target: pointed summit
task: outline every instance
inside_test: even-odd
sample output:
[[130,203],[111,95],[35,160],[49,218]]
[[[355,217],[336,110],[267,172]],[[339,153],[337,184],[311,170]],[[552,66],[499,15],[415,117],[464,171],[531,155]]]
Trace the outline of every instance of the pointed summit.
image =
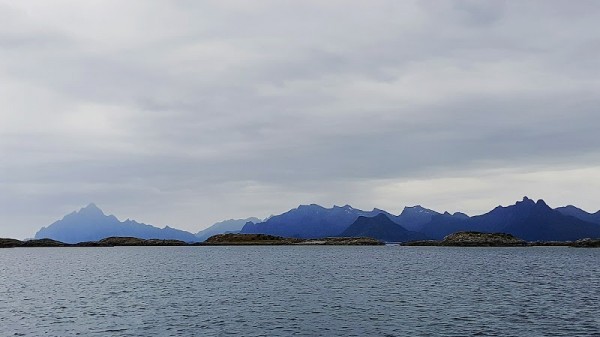
[[534,200],[530,199],[526,196],[524,196],[522,200],[523,201],[517,201],[515,205],[520,206],[532,206],[536,204]]
[[372,217],[359,216],[345,231],[339,235],[343,237],[370,237],[389,242],[402,242],[426,239],[425,236],[417,232],[409,231],[400,225],[394,222],[384,213],[381,213]]
[[197,238],[191,233],[167,227],[163,229],[141,223],[131,220],[121,222],[113,215],[105,215],[101,209],[97,207],[94,203],[90,204],[76,212],[71,213],[67,215],[61,220],[56,221],[50,225],[39,230],[35,235],[36,239],[48,238],[67,243],[76,243],[86,241],[97,241],[110,236],[129,236],[144,239],[174,239],[189,242],[197,241]]
[[80,214],[91,215],[100,215],[104,216],[105,215],[101,209],[93,203],[91,203],[86,206],[86,207],[80,209],[78,213]]
[[549,207],[545,202],[543,199],[539,199],[536,203],[537,206],[541,206],[549,208]]

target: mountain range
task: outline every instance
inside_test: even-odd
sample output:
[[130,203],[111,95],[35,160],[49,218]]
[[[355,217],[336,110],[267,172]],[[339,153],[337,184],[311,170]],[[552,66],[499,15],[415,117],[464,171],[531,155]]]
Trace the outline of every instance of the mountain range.
[[409,230],[394,222],[385,213],[381,213],[372,217],[359,216],[347,229],[342,232],[339,236],[344,237],[369,237],[388,242],[404,242],[428,239],[425,235],[421,233]]
[[493,233],[507,233],[528,241],[569,241],[589,237],[600,237],[600,223],[594,223],[586,221],[581,218],[563,213],[559,210],[552,209],[542,200],[534,201],[526,197],[513,205],[505,207],[499,206],[485,214],[467,218],[459,218],[445,214],[433,217],[431,221],[422,228],[421,232],[433,239],[440,239],[449,234],[460,231],[475,231]]
[[363,211],[347,205],[341,207],[337,206],[328,209],[316,204],[309,205],[300,205],[299,207],[279,215],[271,217],[263,222],[257,223],[249,222],[242,228],[241,233],[252,234],[267,234],[286,237],[309,239],[333,236],[338,236],[360,216],[373,217],[385,211],[376,209],[369,211]]
[[555,209],[550,208],[543,200],[534,201],[525,197],[520,201],[507,207],[499,206],[487,213],[471,217],[463,213],[441,213],[419,206],[405,207],[401,214],[394,215],[382,210],[364,211],[347,206],[335,206],[329,209],[316,205],[304,205],[280,215],[274,216],[261,223],[248,223],[242,228],[241,233],[257,233],[302,238],[313,238],[329,236],[368,236],[391,242],[399,242],[417,239],[440,239],[449,234],[460,231],[497,232],[508,233],[528,241],[570,241],[588,237],[600,237],[600,212],[591,214],[573,206],[562,207]]
[[195,242],[200,241],[194,234],[169,227],[160,228],[130,220],[120,221],[113,215],[105,215],[102,210],[92,203],[78,211],[69,214],[57,221],[46,227],[42,227],[35,235],[35,239],[48,238],[66,243],[74,243],[90,241],[98,241],[107,237],[115,236],[124,237],[134,237],[142,239],[169,239],[180,240],[186,242]]
[[419,206],[405,207],[398,216],[377,208],[370,211],[359,210],[348,205],[327,208],[314,204],[300,206],[278,215],[274,215],[264,220],[256,218],[234,219],[219,222],[195,234],[169,227],[159,228],[131,220],[119,221],[114,215],[105,215],[96,205],[91,204],[38,231],[35,235],[35,239],[48,238],[68,243],[74,243],[84,241],[96,241],[109,236],[130,236],[146,239],[174,239],[189,242],[203,241],[213,235],[227,233],[263,234],[305,239],[339,236],[357,237],[366,236],[389,242],[401,242],[426,239],[440,239],[449,234],[460,231],[497,232],[508,233],[528,241],[571,241],[588,237],[600,239],[600,211],[591,214],[572,205],[552,209],[542,200],[534,201],[526,197],[510,206],[499,206],[487,213],[471,217],[463,213],[441,213]]
[[236,233],[240,232],[244,225],[249,222],[257,223],[262,221],[260,219],[253,217],[249,218],[243,219],[232,219],[218,222],[207,228],[198,232],[195,235],[199,241],[204,241],[210,237],[219,234],[232,233]]

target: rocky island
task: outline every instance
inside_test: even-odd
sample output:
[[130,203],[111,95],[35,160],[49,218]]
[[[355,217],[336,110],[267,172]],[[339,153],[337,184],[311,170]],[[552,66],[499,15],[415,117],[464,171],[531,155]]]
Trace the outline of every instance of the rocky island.
[[183,241],[175,240],[147,239],[142,239],[131,237],[111,237],[96,241],[81,242],[74,244],[70,244],[55,240],[45,238],[21,241],[14,239],[8,239],[0,238],[0,248],[15,248],[19,247],[24,248],[47,247],[104,247],[127,246],[179,246],[192,245]]
[[361,237],[332,237],[317,239],[307,239],[289,238],[263,234],[223,234],[215,235],[209,238],[200,245],[354,245],[383,245],[384,242],[371,238]]
[[444,246],[467,247],[511,247],[526,246],[528,242],[515,237],[511,234],[499,233],[464,232],[458,232],[446,236],[443,240],[427,240],[408,242],[403,245],[409,246]]
[[600,248],[600,239],[592,239],[588,238],[575,241],[537,241],[529,242],[516,237],[510,234],[502,233],[490,233],[474,232],[459,232],[448,235],[442,240],[426,240],[407,242],[401,245],[408,246],[436,246],[459,247],[524,247],[547,246],[562,246],[580,248]]
[[[6,238],[0,238],[0,248],[24,248],[47,247],[107,247],[130,246],[240,246],[263,245],[322,245],[355,246],[371,246],[384,245],[386,242],[367,237],[330,237],[315,239],[304,239],[284,237],[265,234],[252,234],[228,233],[212,236],[203,242],[185,242],[180,240],[160,239],[143,239],[132,237],[110,237],[95,241],[89,241],[72,244],[50,239],[21,240]],[[583,239],[575,241],[542,241],[528,242],[510,234],[502,233],[458,232],[446,236],[443,240],[424,240],[402,243],[403,246],[434,246],[457,247],[521,247],[544,246],[564,246],[580,248],[600,248],[600,239]]]
[[600,248],[600,238],[596,239],[592,239],[586,238],[588,239],[584,239],[578,240],[576,241],[571,244],[572,247],[581,248]]
[[355,245],[382,245],[385,243],[375,239],[362,237],[354,238],[337,237],[317,239],[306,239],[288,238],[270,235],[260,234],[219,234],[209,238],[204,242],[199,242],[189,243],[178,240],[148,239],[143,239],[132,237],[110,237],[97,241],[89,241],[70,244],[55,240],[49,239],[38,239],[19,241],[21,240],[0,238],[0,248],[15,248],[19,247],[23,248],[44,247],[106,247],[129,246],[216,246],[239,245]]

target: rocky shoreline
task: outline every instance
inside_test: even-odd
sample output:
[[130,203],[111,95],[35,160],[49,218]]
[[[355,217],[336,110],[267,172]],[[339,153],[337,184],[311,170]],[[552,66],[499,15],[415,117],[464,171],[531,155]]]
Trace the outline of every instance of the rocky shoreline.
[[[0,248],[24,248],[47,247],[108,247],[131,246],[239,246],[312,245],[363,246],[372,246],[385,245],[383,241],[365,237],[332,237],[316,239],[305,239],[289,238],[263,234],[217,234],[202,242],[188,243],[178,240],[142,239],[131,237],[110,237],[97,241],[92,241],[70,244],[50,239],[19,240],[7,238],[0,238]],[[509,234],[501,233],[457,232],[447,236],[442,240],[425,240],[402,243],[401,246],[432,246],[455,247],[525,247],[548,246],[560,246],[582,248],[600,248],[600,239],[586,239],[562,242],[554,241],[546,241],[528,242]]]
[[259,234],[220,234],[209,238],[204,242],[187,243],[179,240],[143,239],[131,237],[110,237],[97,241],[82,242],[74,244],[70,244],[50,239],[37,239],[24,241],[6,238],[0,238],[0,248],[19,248],[52,247],[107,247],[130,246],[229,246],[252,245],[350,245],[354,246],[361,245],[384,245],[384,242],[370,238],[327,238],[310,240],[291,238],[287,238],[269,235]]
[[109,237],[98,241],[92,241],[82,242],[74,244],[70,244],[55,240],[44,238],[46,239],[37,239],[21,241],[14,239],[8,239],[0,238],[0,248],[16,248],[57,247],[104,247],[127,246],[177,246],[196,245],[195,243],[191,244],[177,240],[144,239],[142,239],[131,237]]
[[209,238],[201,245],[210,245],[214,246],[219,245],[296,245],[342,245],[363,246],[367,245],[371,246],[376,245],[384,245],[384,242],[372,238],[358,237],[332,237],[316,239],[306,239],[288,238],[263,234],[219,234]]
[[510,234],[502,233],[461,232],[457,232],[449,235],[440,240],[425,240],[408,242],[401,244],[404,246],[435,246],[458,247],[526,247],[549,246],[558,246],[582,248],[600,248],[600,239],[583,239],[575,241],[542,241],[528,242]]

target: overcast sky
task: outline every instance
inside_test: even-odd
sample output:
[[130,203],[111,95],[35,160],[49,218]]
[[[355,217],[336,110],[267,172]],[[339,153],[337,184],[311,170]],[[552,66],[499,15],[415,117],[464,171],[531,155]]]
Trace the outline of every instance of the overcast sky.
[[600,209],[600,3],[596,1],[393,1],[305,0],[126,1],[0,0],[0,237],[31,238],[36,230],[91,202],[122,219],[130,218],[162,227],[167,225],[195,232],[219,220],[281,213],[300,204],[347,205],[365,209],[382,208],[398,214],[404,206],[418,204],[440,211],[462,211],[475,216],[499,204],[508,205],[525,196],[544,199],[553,207],[572,203],[591,212]]

